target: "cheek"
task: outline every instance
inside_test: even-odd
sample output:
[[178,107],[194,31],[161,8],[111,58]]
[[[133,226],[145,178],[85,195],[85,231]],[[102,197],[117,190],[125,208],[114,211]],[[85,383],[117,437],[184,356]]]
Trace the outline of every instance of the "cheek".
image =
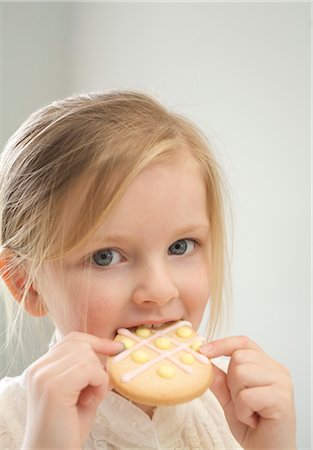
[[104,293],[100,293],[94,290],[89,297],[87,310],[88,312],[88,317],[89,317],[95,320],[99,317],[99,321],[105,315],[109,317],[115,312],[118,306],[117,302],[113,295],[108,292]]
[[211,288],[209,279],[203,271],[202,275],[199,271],[197,273],[190,277],[189,281],[185,282],[183,289],[185,296],[189,299],[189,303],[195,308],[204,308],[208,301],[211,293]]
[[84,331],[100,337],[113,339],[117,327],[122,316],[126,312],[121,303],[116,302],[110,297],[97,295],[89,301],[88,308],[86,315],[86,321],[84,325]]
[[41,296],[47,307],[49,315],[55,325],[60,331],[64,335],[74,330],[85,332],[94,332],[103,336],[103,330],[110,327],[110,323],[114,321],[125,305],[124,299],[126,298],[125,283],[121,285],[120,280],[115,280],[114,277],[105,277],[103,273],[97,272],[77,272],[77,270],[64,270],[61,268],[46,264],[42,270],[38,279],[38,286]]
[[111,280],[97,282],[96,278],[90,287],[88,298],[88,306],[86,315],[87,317],[86,330],[90,333],[103,337],[110,337],[113,331],[115,331],[117,324],[120,320],[122,315],[127,313],[126,309],[128,304],[129,294],[124,282],[121,286],[121,282],[116,283]]
[[180,289],[183,300],[191,316],[194,317],[196,322],[202,319],[202,315],[207,304],[211,293],[211,280],[209,267],[206,261],[201,258],[188,266],[184,272],[182,272],[183,276],[180,279]]
[[64,335],[72,331],[83,331],[85,327],[86,319],[88,312],[88,305],[93,295],[90,289],[91,286],[85,278],[76,276],[70,273],[66,273],[66,276],[59,271],[46,271],[44,276],[40,284],[40,289],[41,295],[48,309],[48,313],[55,325],[61,332]]
[[204,254],[199,254],[192,260],[186,261],[185,267],[180,267],[181,273],[180,279],[183,284],[190,290],[192,290],[196,293],[201,296],[203,295],[209,297],[211,290],[211,272],[209,258]]

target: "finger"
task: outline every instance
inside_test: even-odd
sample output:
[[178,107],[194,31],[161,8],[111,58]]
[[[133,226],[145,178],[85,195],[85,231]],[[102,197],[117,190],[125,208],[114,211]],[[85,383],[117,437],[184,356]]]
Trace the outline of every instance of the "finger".
[[81,393],[85,390],[87,391],[82,397],[85,404],[96,401],[98,403],[107,394],[108,376],[102,367],[96,367],[92,365],[82,363],[72,366],[47,383],[43,392],[50,400],[50,402],[58,402],[59,405],[62,404],[68,407],[74,406],[78,404]]
[[116,355],[125,349],[125,345],[121,342],[116,342],[106,338],[102,338],[86,333],[74,331],[66,335],[63,340],[56,344],[53,348],[55,348],[61,345],[65,342],[82,342],[90,345],[91,348],[97,353],[104,354],[110,356]]
[[286,369],[282,365],[272,358],[259,348],[255,349],[240,349],[234,351],[231,357],[229,368],[237,365],[250,363],[251,364],[262,365],[268,368],[268,370],[273,370],[286,373]]
[[84,406],[86,406],[90,404],[93,400],[94,398],[93,387],[89,386],[86,387],[86,388],[82,390],[80,394],[78,399],[78,403]]
[[247,364],[247,363],[254,364],[263,364],[264,366],[268,366],[272,361],[264,352],[259,350],[260,349],[253,349],[247,348],[249,349],[243,349],[235,350],[232,355],[230,360],[230,364],[234,365]]
[[28,384],[30,388],[44,395],[48,395],[52,400],[65,395],[70,397],[77,398],[82,390],[89,385],[94,386],[98,386],[107,382],[106,380],[108,377],[106,372],[103,368],[96,354],[92,352],[89,347],[89,354],[79,353],[63,355],[62,357],[53,360],[39,366],[34,366],[28,373]]
[[[238,431],[238,418],[237,416],[234,402],[232,400],[230,391],[227,384],[227,374],[216,366],[212,364],[213,368],[214,377],[210,389],[214,394],[221,405],[223,409],[228,423],[231,429],[236,427]],[[249,425],[254,426],[253,422],[249,420]],[[240,434],[244,434],[245,430],[241,430]],[[241,426],[244,427],[244,424]]]
[[268,419],[274,419],[276,414],[281,413],[278,406],[280,402],[279,394],[278,394],[273,386],[266,387],[257,387],[244,389],[238,393],[236,405],[236,408],[238,408],[238,413],[243,417],[252,417],[253,414],[257,414],[260,418],[261,417]]
[[29,368],[27,373],[31,376],[37,373],[42,369],[48,370],[51,376],[63,371],[80,361],[89,361],[100,366],[102,365],[99,358],[88,343],[75,341],[68,341],[70,342],[63,341],[62,344],[57,347],[53,347],[49,352],[44,355],[31,366]]
[[247,425],[252,428],[256,428],[258,420],[258,416],[248,400],[253,389],[243,389],[237,397],[237,400],[235,404],[235,412],[237,417],[239,421]]
[[108,387],[108,380],[106,380],[107,382],[104,383],[99,386],[88,386],[84,389],[81,392],[78,401],[79,404],[86,406],[93,402],[100,403],[105,397],[109,389]]
[[253,341],[249,338],[245,336],[234,336],[215,340],[210,343],[202,345],[199,349],[200,352],[211,358],[222,356],[232,356],[233,353],[241,349],[248,349],[261,350],[261,348]]
[[231,362],[227,376],[227,383],[230,390],[233,401],[236,402],[239,393],[244,389],[254,387],[270,386],[276,382],[277,376],[276,372],[274,372],[263,366],[259,364],[249,364],[251,363],[236,365],[232,365]]
[[72,389],[81,392],[81,390],[89,386],[97,387],[102,385],[106,383],[106,379],[108,376],[104,369],[100,365],[100,367],[85,361],[80,361],[59,375],[59,379],[63,381],[64,379],[70,385]]

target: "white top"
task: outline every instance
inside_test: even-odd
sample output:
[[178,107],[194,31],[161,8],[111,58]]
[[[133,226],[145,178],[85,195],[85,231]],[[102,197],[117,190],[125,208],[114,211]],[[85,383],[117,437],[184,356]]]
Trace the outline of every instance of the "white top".
[[[88,440],[82,450],[112,450],[125,449],[129,450],[140,449],[150,450],[154,449],[179,450],[236,450],[241,448],[232,435],[225,418],[223,410],[214,395],[209,390],[202,396],[190,402],[175,406],[167,406],[157,407],[152,419],[130,401],[111,391],[106,398],[100,405]],[[0,450],[15,449],[20,449],[22,445],[26,419],[26,398],[25,371],[21,376],[12,378],[6,377],[0,381]]]

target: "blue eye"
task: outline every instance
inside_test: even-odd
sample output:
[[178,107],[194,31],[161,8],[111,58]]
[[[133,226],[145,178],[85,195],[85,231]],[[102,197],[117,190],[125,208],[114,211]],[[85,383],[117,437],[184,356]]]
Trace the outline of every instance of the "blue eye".
[[111,249],[101,249],[93,254],[92,256],[92,260],[96,265],[104,267],[107,266],[119,263],[123,259],[119,252],[115,250]]
[[196,245],[195,241],[194,241],[190,239],[180,239],[182,240],[178,240],[171,245],[168,250],[169,254],[180,255],[187,254],[191,252],[195,247]]

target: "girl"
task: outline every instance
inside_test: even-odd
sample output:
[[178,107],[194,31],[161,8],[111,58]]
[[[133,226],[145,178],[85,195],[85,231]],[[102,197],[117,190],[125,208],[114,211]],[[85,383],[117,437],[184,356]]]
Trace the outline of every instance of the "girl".
[[227,374],[214,366],[214,381],[210,390],[201,397],[183,405],[157,408],[134,404],[111,390],[106,369],[106,358],[123,350],[122,345],[113,342],[117,328],[187,319],[197,329],[209,298],[211,331],[220,319],[224,273],[224,226],[220,175],[217,165],[204,137],[188,120],[167,110],[148,95],[138,92],[114,91],[110,93],[82,95],[56,102],[32,115],[11,138],[1,157],[0,202],[1,267],[2,276],[13,296],[28,313],[34,316],[49,315],[56,327],[56,341],[45,355],[30,366],[20,377],[3,379],[1,383],[1,448],[10,449],[200,449],[295,449],[295,419],[291,379],[287,370],[264,353],[259,346],[246,337],[228,337],[204,345],[200,351],[210,358],[226,355],[231,358]]

